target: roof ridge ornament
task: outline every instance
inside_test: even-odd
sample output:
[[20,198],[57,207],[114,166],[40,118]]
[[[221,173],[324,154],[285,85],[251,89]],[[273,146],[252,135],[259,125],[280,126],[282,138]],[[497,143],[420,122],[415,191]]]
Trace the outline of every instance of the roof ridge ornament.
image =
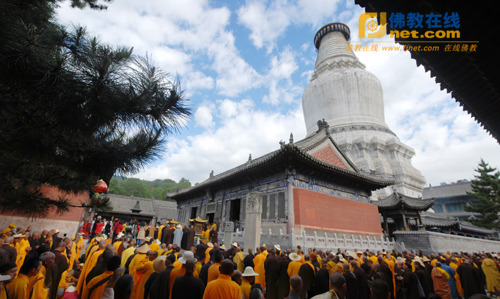
[[209,178],[213,178],[214,176],[214,171],[213,169],[210,173]]
[[291,144],[293,144],[294,140],[293,142],[293,135],[291,132],[289,142]]
[[321,119],[323,120],[318,120],[317,122],[317,126],[318,128],[317,133],[318,133],[323,130],[324,130],[328,133],[329,124],[324,120],[326,119]]
[[252,161],[252,157],[251,152],[249,155],[248,162],[251,162]]

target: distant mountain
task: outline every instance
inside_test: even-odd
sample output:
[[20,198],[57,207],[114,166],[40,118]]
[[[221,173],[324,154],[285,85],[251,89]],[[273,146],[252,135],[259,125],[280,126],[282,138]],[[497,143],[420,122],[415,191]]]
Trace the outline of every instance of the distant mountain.
[[179,182],[169,179],[162,180],[158,179],[153,181],[143,180],[136,178],[130,178],[119,176],[113,176],[110,182],[108,193],[112,194],[148,198],[154,197],[155,199],[166,200],[166,193],[175,191],[178,189],[185,189],[191,187],[191,183],[185,178],[180,179]]

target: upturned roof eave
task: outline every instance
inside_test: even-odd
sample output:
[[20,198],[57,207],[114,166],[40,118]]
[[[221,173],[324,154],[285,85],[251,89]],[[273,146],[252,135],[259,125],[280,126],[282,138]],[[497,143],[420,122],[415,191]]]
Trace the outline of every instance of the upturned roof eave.
[[[178,193],[168,194],[166,196],[175,200],[194,194],[203,194],[208,189],[214,186],[228,181],[235,177],[252,172],[267,165],[276,164],[289,155],[292,155],[292,158],[297,158],[304,163],[308,163],[312,166],[317,168],[322,171],[332,171],[332,172],[358,182],[368,184],[369,189],[373,191],[393,184],[394,180],[379,180],[360,173],[329,164],[318,159],[308,154],[304,151],[293,144],[292,142],[283,146],[279,149],[266,155],[264,159],[258,158],[229,170],[188,189],[185,189]],[[297,160],[293,160],[293,163]]]

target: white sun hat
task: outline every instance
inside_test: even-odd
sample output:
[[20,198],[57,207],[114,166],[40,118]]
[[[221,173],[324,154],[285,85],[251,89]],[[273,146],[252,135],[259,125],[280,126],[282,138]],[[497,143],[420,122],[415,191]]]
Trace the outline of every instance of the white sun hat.
[[259,274],[253,271],[255,270],[250,266],[247,266],[242,274],[243,277],[256,276],[260,275]]

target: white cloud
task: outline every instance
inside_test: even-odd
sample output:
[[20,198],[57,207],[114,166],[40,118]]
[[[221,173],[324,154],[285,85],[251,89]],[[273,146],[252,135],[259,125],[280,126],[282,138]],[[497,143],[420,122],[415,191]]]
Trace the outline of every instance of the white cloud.
[[238,11],[239,22],[241,23],[251,30],[250,38],[255,46],[259,49],[263,47],[267,43],[268,53],[276,46],[275,41],[277,38],[283,34],[286,28],[290,23],[290,16],[286,9],[283,5],[283,1],[278,1],[272,3],[272,8],[266,10],[265,4],[261,2],[253,2],[241,7]]
[[187,76],[185,86],[186,84],[186,90],[192,91],[191,90],[207,89],[209,90],[214,88],[215,80],[211,77],[207,76],[203,73],[199,71],[194,71],[187,74]]
[[255,158],[279,148],[279,140],[288,140],[291,131],[297,140],[306,135],[301,106],[286,113],[281,113],[256,109],[254,103],[250,100],[245,100],[238,102],[225,99],[217,102],[217,115],[222,125],[214,130],[208,130],[197,135],[188,137],[183,140],[175,138],[169,140],[167,153],[164,162],[139,174],[138,177],[145,179],[170,178],[177,180],[182,177],[189,178],[192,183],[205,181],[212,170],[217,174],[244,163],[248,160],[249,153]]
[[285,32],[289,25],[294,24],[298,26],[304,25],[309,25],[316,28],[322,25],[326,22],[330,22],[336,11],[337,5],[339,1],[323,0],[298,0],[296,1],[290,0],[271,1],[268,7],[264,1],[249,1],[238,9],[238,21],[252,31],[249,38],[251,39],[255,47],[259,49],[263,47],[267,47],[267,53],[271,53],[276,47],[276,42]]
[[[85,20],[85,24],[91,32],[100,36],[103,41],[110,44],[134,47],[134,53],[141,55],[150,54],[162,69],[171,73],[187,77],[191,84],[192,89],[212,89],[214,84],[213,79],[200,74],[199,69],[209,67],[218,74],[215,79],[216,90],[222,95],[234,97],[247,90],[259,86],[261,82],[261,77],[250,64],[241,58],[234,44],[234,36],[228,29],[231,13],[227,7],[213,8],[207,0],[174,1],[170,0],[166,1],[161,0],[142,2],[130,0],[123,0],[115,3],[111,3],[106,11],[95,11],[88,9],[81,10],[70,8],[68,1],[58,10],[60,23],[69,23],[75,20]],[[206,58],[203,62],[199,57]]]
[[200,126],[204,128],[210,128],[214,126],[212,111],[213,104],[212,107],[204,106],[199,106],[194,115],[194,119],[197,126]]
[[295,55],[288,46],[277,56],[273,56],[271,59],[269,72],[266,77],[266,81],[269,88],[269,94],[263,97],[263,102],[275,105],[282,103],[291,103],[301,93],[302,89],[299,87],[294,85],[291,79],[292,74],[298,69],[295,59]]

